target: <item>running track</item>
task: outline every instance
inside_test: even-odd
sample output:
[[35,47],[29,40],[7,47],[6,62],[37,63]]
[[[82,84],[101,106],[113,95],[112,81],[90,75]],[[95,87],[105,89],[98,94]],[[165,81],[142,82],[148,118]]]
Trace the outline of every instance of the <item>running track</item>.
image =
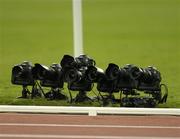
[[174,116],[97,116],[91,117],[84,115],[71,115],[49,114],[27,114],[5,113],[0,113],[0,139],[61,139],[180,139],[180,117]]

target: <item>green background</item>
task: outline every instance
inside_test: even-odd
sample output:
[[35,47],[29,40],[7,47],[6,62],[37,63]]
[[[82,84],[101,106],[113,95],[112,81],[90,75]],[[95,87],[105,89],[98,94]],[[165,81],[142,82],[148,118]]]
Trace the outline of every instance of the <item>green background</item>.
[[[163,80],[162,82],[167,84],[169,89],[169,96],[167,104],[161,105],[159,107],[180,107],[180,42],[180,1],[178,0],[83,0],[83,21],[84,53],[95,59],[98,67],[105,69],[110,62],[113,62],[117,64],[121,67],[128,63],[131,63],[141,67],[145,67],[152,65],[158,68],[162,75]],[[12,85],[10,81],[11,75],[11,70],[14,64],[18,64],[25,60],[34,63],[41,63],[47,65],[54,63],[59,63],[64,54],[73,54],[72,1],[70,0],[0,0],[0,104],[19,104],[42,105],[62,105],[61,101],[47,101],[43,99],[33,100],[22,100],[15,98],[21,94],[21,87],[19,86]]]

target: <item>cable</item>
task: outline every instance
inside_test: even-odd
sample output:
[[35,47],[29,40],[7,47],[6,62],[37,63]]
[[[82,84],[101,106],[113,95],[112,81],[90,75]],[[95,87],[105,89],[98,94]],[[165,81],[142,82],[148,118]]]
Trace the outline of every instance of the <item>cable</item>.
[[159,103],[165,103],[167,101],[168,93],[168,88],[166,84],[162,84],[160,85],[161,91],[163,86],[165,90],[165,91],[164,95],[161,99]]

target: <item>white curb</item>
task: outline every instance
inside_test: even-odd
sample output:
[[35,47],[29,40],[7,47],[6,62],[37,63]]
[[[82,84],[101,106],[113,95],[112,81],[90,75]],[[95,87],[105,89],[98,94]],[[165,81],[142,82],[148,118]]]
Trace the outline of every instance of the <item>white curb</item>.
[[180,109],[176,108],[132,108],[114,107],[80,107],[62,106],[26,106],[8,105],[0,105],[0,112],[10,112],[29,113],[56,113],[75,114],[87,114],[90,116],[95,116],[99,114],[104,114],[111,115],[109,114],[126,115],[180,115]]

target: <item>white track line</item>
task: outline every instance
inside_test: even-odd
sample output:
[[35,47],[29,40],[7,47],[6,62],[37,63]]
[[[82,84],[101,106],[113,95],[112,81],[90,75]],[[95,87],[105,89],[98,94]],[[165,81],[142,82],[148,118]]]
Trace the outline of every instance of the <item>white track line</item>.
[[137,126],[116,125],[88,125],[72,124],[39,124],[23,123],[0,123],[0,126],[24,126],[43,127],[41,126],[46,127],[73,127],[88,128],[139,128],[154,129],[180,129],[180,126],[141,126],[137,125]]
[[137,137],[129,136],[99,136],[83,135],[48,135],[38,134],[34,135],[28,134],[0,134],[0,137],[7,138],[54,138],[52,139],[61,138],[67,138],[72,139],[70,138],[77,139],[179,139],[179,137],[145,137],[141,136],[143,137],[135,136]]

